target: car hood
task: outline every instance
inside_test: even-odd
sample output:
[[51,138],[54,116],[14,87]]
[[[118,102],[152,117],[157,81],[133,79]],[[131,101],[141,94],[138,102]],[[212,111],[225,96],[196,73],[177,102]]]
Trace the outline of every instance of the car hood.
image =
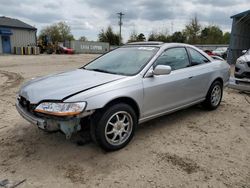
[[238,59],[239,60],[241,60],[245,62],[250,62],[250,55],[247,54],[247,55],[240,56]]
[[126,76],[103,73],[94,71],[90,71],[82,69],[78,69],[71,71],[67,72],[48,76],[34,79],[28,82],[22,86],[19,92],[19,95],[25,98],[34,104],[44,100],[63,100],[68,97],[72,96],[76,94],[99,86],[108,83],[124,78]]

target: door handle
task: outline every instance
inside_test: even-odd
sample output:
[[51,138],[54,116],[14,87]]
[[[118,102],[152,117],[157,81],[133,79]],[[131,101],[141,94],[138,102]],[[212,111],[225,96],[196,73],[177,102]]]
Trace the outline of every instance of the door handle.
[[192,79],[193,77],[194,76],[190,76],[189,78],[188,76],[188,79]]

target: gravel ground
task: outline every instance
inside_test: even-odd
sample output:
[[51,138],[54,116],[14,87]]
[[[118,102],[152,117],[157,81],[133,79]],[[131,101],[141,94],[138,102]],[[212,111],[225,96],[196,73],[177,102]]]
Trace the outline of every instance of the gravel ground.
[[59,72],[76,68],[93,59],[96,55],[41,55],[37,56],[0,56],[0,181],[7,178],[12,185],[23,180],[27,180],[18,186],[19,188],[42,187],[150,187],[236,187],[250,188],[250,96],[231,89],[225,89],[221,106],[215,111],[206,111],[199,106],[195,106],[148,122],[140,125],[133,140],[126,148],[116,152],[106,153],[92,143],[82,146],[78,146],[74,137],[70,140],[66,140],[64,135],[58,133],[52,134],[44,133],[20,117],[14,107],[16,92],[22,83],[34,77]]

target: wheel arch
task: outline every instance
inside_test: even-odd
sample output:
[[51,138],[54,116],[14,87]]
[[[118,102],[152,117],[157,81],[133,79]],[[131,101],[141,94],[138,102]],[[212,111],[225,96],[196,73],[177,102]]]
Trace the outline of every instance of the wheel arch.
[[119,103],[123,103],[127,104],[133,108],[136,114],[138,119],[140,118],[140,109],[136,101],[133,99],[129,97],[120,97],[118,98],[112,99],[112,100],[105,104],[106,105],[102,108],[107,108],[111,106]]
[[224,82],[222,78],[221,77],[217,77],[210,85],[211,86],[215,81],[219,81],[222,85],[223,87],[224,83]]
[[211,82],[206,93],[206,97],[207,96],[209,91],[211,87],[214,82],[218,81],[222,84],[222,88],[223,88],[224,82],[222,78],[220,77],[215,78],[212,82],[211,80]]

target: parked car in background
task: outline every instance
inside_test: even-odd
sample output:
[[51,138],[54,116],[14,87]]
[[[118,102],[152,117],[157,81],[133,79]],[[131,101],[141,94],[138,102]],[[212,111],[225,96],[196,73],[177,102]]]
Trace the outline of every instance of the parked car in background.
[[48,131],[54,131],[59,130],[65,134],[68,139],[73,133],[89,127],[92,139],[105,150],[117,150],[127,145],[133,137],[137,125],[157,117],[200,103],[206,108],[210,110],[216,109],[220,104],[223,92],[223,87],[228,84],[230,73],[230,68],[228,64],[221,61],[215,60],[202,51],[195,47],[190,45],[177,43],[145,42],[138,42],[129,44],[109,52],[99,57],[88,64],[78,69],[63,73],[35,79],[30,81],[22,86],[18,93],[16,107],[21,116],[41,129]]
[[228,48],[226,47],[218,47],[220,48],[216,48],[216,49],[212,51],[213,55],[216,55],[222,57],[224,59],[228,58],[227,57]]
[[250,78],[250,49],[248,50],[244,50],[242,51],[243,55],[239,57],[236,61],[235,68],[235,77],[238,78]]
[[214,55],[212,51],[210,50],[204,50],[204,52],[211,56]]
[[58,46],[58,53],[63,54],[74,54],[74,49],[65,47],[63,46]]
[[226,60],[222,58],[222,57],[214,55],[209,55],[215,60],[225,61]]

